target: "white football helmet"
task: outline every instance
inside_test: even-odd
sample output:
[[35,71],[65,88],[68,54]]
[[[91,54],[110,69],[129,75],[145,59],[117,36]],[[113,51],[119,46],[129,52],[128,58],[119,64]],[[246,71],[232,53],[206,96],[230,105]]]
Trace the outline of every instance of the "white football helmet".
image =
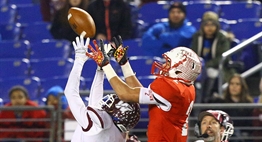
[[194,51],[189,48],[185,47],[177,47],[173,49],[167,52],[166,52],[162,55],[165,60],[165,63],[163,64],[160,63],[155,61],[152,66],[151,74],[155,75],[159,75],[167,77],[178,80],[189,85],[194,83],[198,76],[201,72],[201,62],[198,56]]

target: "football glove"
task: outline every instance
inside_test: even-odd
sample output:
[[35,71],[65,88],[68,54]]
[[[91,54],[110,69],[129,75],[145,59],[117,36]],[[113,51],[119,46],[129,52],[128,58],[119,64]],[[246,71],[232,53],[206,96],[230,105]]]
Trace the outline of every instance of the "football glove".
[[93,40],[93,43],[95,47],[95,50],[89,43],[88,48],[91,52],[91,53],[86,52],[86,54],[88,57],[92,59],[96,62],[98,66],[102,67],[108,64],[110,59],[109,60],[109,56],[108,56],[105,51],[104,44],[103,40],[100,40],[100,48],[98,45],[96,41],[97,40]]
[[76,39],[77,40],[72,42],[75,52],[75,58],[76,60],[80,60],[84,62],[88,59],[88,56],[86,54],[87,50],[87,46],[89,45],[90,40],[91,39],[87,38],[85,43],[84,41],[84,37],[82,36],[78,37],[77,35]]
[[118,65],[123,65],[128,61],[127,54],[127,49],[129,48],[128,46],[124,47],[123,46],[123,42],[121,36],[118,36],[118,40],[116,37],[113,37],[113,44],[110,45],[112,45],[112,49],[108,52],[109,56],[116,58],[114,59],[120,64]]

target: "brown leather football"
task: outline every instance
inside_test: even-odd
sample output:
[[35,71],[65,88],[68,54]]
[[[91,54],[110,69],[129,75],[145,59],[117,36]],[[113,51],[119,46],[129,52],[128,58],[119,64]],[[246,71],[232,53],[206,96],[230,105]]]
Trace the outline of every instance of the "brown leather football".
[[84,35],[85,38],[89,37],[91,38],[95,36],[96,30],[95,24],[93,19],[89,13],[82,9],[77,7],[71,7],[68,12],[68,20],[71,27],[79,36],[82,35]]

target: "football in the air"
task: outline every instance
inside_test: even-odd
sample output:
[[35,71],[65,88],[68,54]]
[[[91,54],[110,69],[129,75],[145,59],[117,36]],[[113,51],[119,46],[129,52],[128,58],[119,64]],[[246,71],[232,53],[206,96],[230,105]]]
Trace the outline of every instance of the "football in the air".
[[68,12],[68,20],[71,27],[79,36],[82,35],[84,35],[85,38],[89,37],[91,38],[95,36],[96,31],[96,27],[93,19],[89,13],[82,9],[77,7],[71,7]]

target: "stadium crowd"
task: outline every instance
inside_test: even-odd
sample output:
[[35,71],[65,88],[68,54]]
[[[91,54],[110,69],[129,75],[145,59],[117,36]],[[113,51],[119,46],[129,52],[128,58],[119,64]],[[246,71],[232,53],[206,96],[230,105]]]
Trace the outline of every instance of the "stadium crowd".
[[[53,128],[45,119],[50,118],[55,122],[67,119],[75,120],[73,115],[63,94],[69,74],[74,62],[75,52],[72,43],[78,35],[71,28],[67,19],[68,10],[72,7],[79,7],[90,13],[96,25],[96,34],[93,39],[99,40],[103,39],[105,43],[113,42],[113,37],[121,36],[123,40],[123,45],[128,46],[127,53],[129,60],[138,79],[143,87],[148,87],[155,78],[150,73],[153,60],[163,62],[162,55],[166,52],[181,46],[192,49],[200,58],[202,65],[202,71],[194,83],[196,91],[195,102],[199,104],[218,103],[222,105],[241,103],[251,104],[262,103],[262,72],[256,72],[247,78],[240,75],[262,61],[261,39],[254,41],[245,48],[226,59],[223,65],[222,78],[227,87],[223,89],[223,94],[219,94],[218,79],[220,74],[219,69],[223,53],[233,48],[249,38],[262,31],[261,14],[262,4],[258,1],[234,0],[230,1],[208,0],[168,0],[164,1],[154,0],[1,0],[0,5],[0,57],[0,141],[6,141],[14,139],[24,139],[31,138],[35,141],[50,141],[41,139],[51,137],[48,129]],[[231,142],[258,142],[262,139],[237,139],[239,136],[244,138],[261,136],[262,122],[262,110],[258,108],[240,108],[222,109],[233,119],[235,130]],[[97,65],[89,58],[84,65],[80,81],[80,90],[89,92]],[[45,109],[29,111],[5,110],[1,107],[10,107],[29,106],[33,107],[50,106],[55,109],[51,112]],[[64,123],[55,123],[53,135],[64,140]],[[109,60],[117,75],[122,76],[121,67],[114,61]],[[148,119],[148,108],[141,104],[141,118]],[[147,124],[139,123],[134,129],[147,129]],[[105,90],[113,90],[106,79],[104,85]],[[200,110],[193,109],[191,117],[197,117]],[[146,137],[146,132],[134,132],[139,137]],[[23,129],[26,128],[24,132],[20,133],[9,131],[13,129]],[[84,102],[88,105],[88,96],[81,96]],[[251,126],[258,128],[258,130],[245,129]],[[89,73],[88,68],[94,68]],[[38,128],[42,130],[31,131]],[[29,119],[40,119],[38,121]],[[243,130],[237,127],[244,127]],[[241,118],[250,120],[241,120]]]

